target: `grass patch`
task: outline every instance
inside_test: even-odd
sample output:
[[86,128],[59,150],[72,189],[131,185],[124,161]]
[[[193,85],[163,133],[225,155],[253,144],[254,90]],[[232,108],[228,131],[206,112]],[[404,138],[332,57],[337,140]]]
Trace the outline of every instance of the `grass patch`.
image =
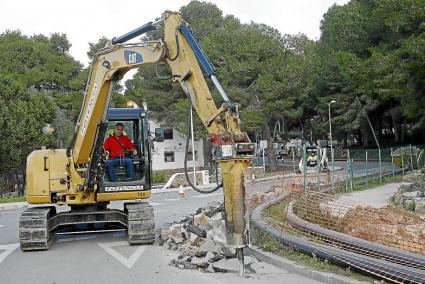
[[23,196],[21,197],[10,197],[0,198],[0,203],[5,203],[18,202],[22,202],[26,201],[25,197]]
[[[361,191],[374,188],[385,185],[391,183],[402,182],[403,180],[403,176],[399,175],[395,175],[394,177],[392,176],[382,177],[382,181],[379,180],[379,177],[369,180],[367,184],[366,183],[362,184],[353,185],[353,190],[356,191]],[[361,181],[364,182],[365,178],[362,178]],[[354,184],[357,182],[355,178],[354,180]],[[344,190],[345,192],[345,187]]]
[[[323,260],[317,257],[313,254],[309,255],[302,253],[291,247],[286,246],[282,244],[272,236],[266,233],[256,229],[253,224],[251,227],[251,239],[252,243],[265,250],[295,262],[299,264],[315,270],[331,273],[352,278],[358,280],[372,283],[376,282],[376,279],[363,275],[351,270],[350,268],[344,268],[333,264],[327,260]],[[267,216],[281,223],[283,228],[290,226],[286,222],[284,214],[284,208],[289,204],[289,199],[285,199],[280,202],[269,207],[264,210]],[[295,231],[290,233],[295,236],[303,236]]]

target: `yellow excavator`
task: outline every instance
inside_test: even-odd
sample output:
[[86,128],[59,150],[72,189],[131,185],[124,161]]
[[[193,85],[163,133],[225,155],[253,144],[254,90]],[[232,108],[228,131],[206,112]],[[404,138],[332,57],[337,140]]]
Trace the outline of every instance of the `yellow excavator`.
[[[239,126],[239,104],[230,101],[218,80],[213,66],[195,38],[189,25],[175,12],[167,12],[154,22],[150,22],[132,31],[114,39],[97,53],[93,61],[80,114],[78,118],[72,143],[67,149],[51,149],[34,151],[27,158],[26,200],[32,204],[51,204],[46,206],[27,208],[20,217],[19,226],[20,247],[23,251],[48,249],[57,234],[69,232],[81,228],[87,231],[106,230],[122,227],[127,230],[129,244],[151,244],[155,241],[153,207],[147,202],[138,202],[138,200],[150,198],[151,191],[151,160],[150,151],[153,140],[160,141],[164,138],[162,129],[155,130],[155,138],[151,137],[146,111],[142,109],[115,109],[109,108],[114,84],[129,70],[148,64],[166,63],[171,68],[170,79],[180,84],[207,130],[213,150],[213,158],[218,164],[222,173],[222,186],[224,190],[224,215],[226,230],[227,244],[235,248],[239,259],[243,264],[243,249],[247,244],[245,214],[245,195],[244,178],[255,152],[255,146]],[[130,181],[125,179],[109,180],[105,172],[106,155],[103,148],[103,142],[109,130],[117,122],[123,123],[137,151],[137,157],[131,158],[135,171],[135,178]],[[157,28],[162,21],[164,28],[164,38],[159,40],[127,43],[127,41]],[[217,109],[205,80],[204,74],[210,78],[225,102]],[[114,200],[129,200],[122,210],[110,209],[106,206]],[[57,213],[54,204],[67,205],[70,209],[64,212]],[[121,169],[116,168],[117,176]],[[216,189],[201,192],[208,193]]]

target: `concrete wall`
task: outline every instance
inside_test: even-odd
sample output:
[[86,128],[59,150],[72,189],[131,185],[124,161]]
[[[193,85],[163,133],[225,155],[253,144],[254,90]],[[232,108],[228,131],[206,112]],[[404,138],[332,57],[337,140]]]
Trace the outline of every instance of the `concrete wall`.
[[[173,129],[173,139],[171,140],[167,139],[162,142],[154,142],[154,148],[152,151],[152,164],[153,170],[157,170],[178,169],[184,167],[184,153],[185,149],[186,137],[180,133]],[[203,145],[202,140],[195,141],[195,151],[197,151],[196,167],[204,167],[204,160]],[[166,162],[164,156],[164,152],[174,152],[174,162]],[[157,122],[150,120],[150,126],[151,132],[154,132],[154,129],[160,127],[160,126]],[[193,162],[189,160],[188,163],[188,168],[192,171]]]

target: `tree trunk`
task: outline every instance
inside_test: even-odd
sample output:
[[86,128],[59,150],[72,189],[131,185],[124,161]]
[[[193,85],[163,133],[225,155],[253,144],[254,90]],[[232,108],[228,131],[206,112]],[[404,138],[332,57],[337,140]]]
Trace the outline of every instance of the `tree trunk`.
[[18,180],[17,178],[18,186],[18,195],[20,196],[24,196],[25,194],[25,184],[26,178],[25,180],[26,174],[26,163],[22,163],[21,166],[18,171]]
[[362,136],[363,147],[367,149],[368,148],[369,148],[370,137],[370,133],[369,126],[365,118],[362,118],[361,121],[361,127],[360,129]]
[[401,129],[401,143],[403,146],[406,142],[406,140],[407,128],[406,122],[404,119],[403,123],[403,127]]
[[301,136],[302,141],[305,141],[304,136],[304,127],[303,123],[301,119],[299,119],[300,124],[301,128],[301,134],[302,138]]
[[401,111],[400,107],[396,107],[390,110],[390,111],[392,126],[394,133],[394,141],[397,145],[400,144],[401,136]]
[[[377,126],[375,128],[374,126],[376,136],[377,136],[378,141],[382,141],[383,140],[382,133],[382,116],[376,114],[374,118],[375,122],[373,125]],[[381,146],[376,144],[377,142],[375,141],[375,142],[376,147],[381,148],[379,147]]]
[[267,140],[267,144],[266,153],[267,153],[270,167],[271,172],[272,171],[276,171],[277,169],[277,162],[276,155],[275,151],[273,147],[273,140],[271,134],[270,129],[267,123],[263,126],[263,132],[264,136]]

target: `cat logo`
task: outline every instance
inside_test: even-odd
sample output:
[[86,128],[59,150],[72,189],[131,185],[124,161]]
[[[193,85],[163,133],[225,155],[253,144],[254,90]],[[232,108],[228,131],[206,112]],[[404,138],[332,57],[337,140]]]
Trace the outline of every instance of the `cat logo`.
[[124,52],[124,56],[126,63],[130,65],[131,64],[139,64],[143,62],[143,58],[142,55],[136,52],[127,50],[125,51]]

